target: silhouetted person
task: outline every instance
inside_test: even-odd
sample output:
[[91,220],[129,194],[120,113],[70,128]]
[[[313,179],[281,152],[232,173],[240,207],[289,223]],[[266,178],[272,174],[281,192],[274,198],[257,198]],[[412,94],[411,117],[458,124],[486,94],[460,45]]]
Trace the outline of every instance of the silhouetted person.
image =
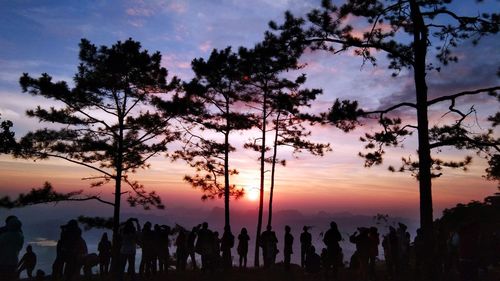
[[158,257],[159,267],[159,272],[168,272],[168,262],[170,257],[169,246],[169,237],[171,230],[169,226],[163,225],[161,227],[155,224],[155,232],[157,243],[155,249]]
[[100,241],[98,245],[99,261],[99,270],[101,275],[105,275],[108,274],[111,257],[111,253],[112,245],[110,241],[109,240],[107,233],[105,231],[102,236]]
[[24,241],[24,237],[21,229],[22,225],[18,218],[14,216],[11,216],[6,219],[6,224],[1,231],[0,236],[0,280],[7,281],[16,280],[17,278],[18,255],[23,246]]
[[398,244],[398,239],[396,231],[394,227],[390,226],[389,229],[389,233],[386,234],[383,239],[382,244],[384,251],[384,256],[386,264],[388,276],[392,279],[394,279],[396,272],[396,264],[399,257]]
[[214,242],[214,236],[212,231],[208,229],[208,223],[204,222],[201,229],[198,232],[198,237],[195,248],[196,252],[201,255],[202,265],[203,270],[211,269],[211,263],[212,255],[215,255]]
[[[324,276],[324,280],[329,280],[328,276],[328,272],[329,262],[328,252],[326,248],[322,248],[322,250],[320,256],[321,262],[321,266],[323,270]],[[306,261],[307,259],[307,255],[309,252],[308,250],[308,252],[306,255]]]
[[209,254],[209,268],[212,270],[216,269],[220,267],[221,259],[221,240],[219,237],[219,233],[218,231],[214,231],[212,237],[213,238],[212,249],[211,254]]
[[92,268],[98,265],[99,263],[99,257],[96,253],[92,253],[87,255],[86,255],[83,260],[83,269],[84,275],[87,280],[90,280],[92,276]]
[[187,237],[187,253],[188,255],[191,259],[192,268],[195,269],[197,268],[195,256],[195,241],[197,237],[197,234],[199,227],[193,227],[191,233],[190,231]]
[[229,226],[225,226],[223,235],[221,239],[221,245],[222,257],[223,267],[227,269],[232,267],[232,259],[231,250],[234,246],[234,236],[231,232],[231,230]]
[[355,258],[357,266],[359,276],[360,280],[367,280],[368,272],[368,265],[370,246],[369,233],[369,229],[362,227],[358,229],[359,235],[357,231],[352,235],[350,237],[350,242],[355,244],[356,246]]
[[309,249],[312,245],[312,237],[310,233],[308,231],[309,227],[308,226],[304,226],[303,229],[303,231],[300,236],[301,250],[301,267],[304,268],[305,266],[305,261],[306,255]]
[[369,240],[368,263],[368,275],[370,280],[376,280],[376,261],[378,254],[379,254],[378,249],[380,243],[380,239],[378,231],[379,230],[375,227],[370,227],[368,236]]
[[260,245],[263,249],[263,253],[264,267],[268,268],[272,265],[274,264],[276,256],[278,252],[277,245],[278,241],[275,233],[270,225],[266,226],[266,231],[262,232],[261,236],[260,237]]
[[176,269],[179,270],[185,270],[188,256],[188,250],[186,232],[181,229],[176,239]]
[[18,272],[19,276],[25,269],[29,279],[32,279],[32,274],[35,267],[36,266],[37,258],[36,254],[33,252],[31,244],[26,247],[26,252],[23,256],[19,262],[18,267]]
[[286,225],[285,227],[284,244],[284,264],[285,270],[289,270],[290,268],[291,255],[293,254],[293,244],[294,238],[292,234],[290,233],[291,229],[290,226]]
[[71,220],[65,225],[61,226],[61,232],[60,239],[57,246],[57,255],[53,267],[53,276],[57,278],[62,274],[66,280],[72,280],[77,275],[79,275],[81,267],[83,264],[83,259],[87,252],[87,247],[85,242],[81,236],[82,232],[76,220]]
[[64,233],[64,232],[61,226],[61,228],[61,234],[56,246],[56,257],[53,263],[52,268],[52,279],[55,280],[62,278],[63,274],[63,270],[65,262],[65,256],[67,255],[64,250],[63,246],[64,242],[63,243]]
[[141,243],[142,253],[140,265],[139,270],[141,276],[150,276],[154,271],[154,266],[153,264],[155,248],[155,235],[151,228],[153,226],[148,220],[143,226],[141,233],[141,237],[140,241]]
[[330,229],[325,232],[323,239],[323,241],[327,248],[328,260],[328,264],[325,269],[327,275],[329,270],[333,271],[334,278],[337,278],[338,269],[342,263],[342,250],[339,243],[342,239],[341,235],[336,224],[333,220],[330,224]]
[[[128,269],[127,271],[133,280],[135,280],[135,260],[136,250],[138,239],[138,230],[140,230],[140,226],[138,220],[133,218],[129,218],[123,225],[120,233],[121,237],[121,243],[120,252],[121,260],[119,272],[120,280],[123,280],[123,277],[126,265],[128,264]],[[133,225],[135,221],[136,226]]]
[[241,269],[242,265],[246,269],[247,265],[248,243],[250,239],[246,228],[242,228],[240,233],[238,237],[239,242],[237,247],[237,251],[239,255],[239,266]]
[[[17,217],[13,215],[10,215],[6,217],[5,221],[5,225],[1,227],[0,228],[0,234],[1,234],[7,231],[8,229],[7,224],[8,226],[9,221],[12,219],[18,220],[18,218]],[[22,230],[21,231],[22,233]]]
[[306,256],[305,263],[305,268],[306,272],[311,273],[317,273],[320,271],[321,267],[321,257],[316,253],[315,248],[314,246],[311,246]]
[[399,252],[398,259],[396,265],[396,271],[397,271],[399,275],[403,274],[408,270],[409,262],[409,257],[410,239],[410,235],[408,231],[407,233],[407,227],[406,225],[402,223],[398,223],[399,226],[397,230],[398,248],[398,254]]
[[422,269],[423,262],[425,258],[424,240],[422,230],[418,227],[417,232],[414,241],[415,265],[415,274],[416,280],[421,280],[422,273],[423,267]]

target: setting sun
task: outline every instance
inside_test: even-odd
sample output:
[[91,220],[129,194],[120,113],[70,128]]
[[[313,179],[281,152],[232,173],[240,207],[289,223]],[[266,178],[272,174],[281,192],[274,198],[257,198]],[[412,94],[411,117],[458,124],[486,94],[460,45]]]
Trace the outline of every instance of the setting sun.
[[251,188],[251,190],[250,188],[246,194],[247,199],[251,201],[256,201],[259,197],[259,189],[255,188]]

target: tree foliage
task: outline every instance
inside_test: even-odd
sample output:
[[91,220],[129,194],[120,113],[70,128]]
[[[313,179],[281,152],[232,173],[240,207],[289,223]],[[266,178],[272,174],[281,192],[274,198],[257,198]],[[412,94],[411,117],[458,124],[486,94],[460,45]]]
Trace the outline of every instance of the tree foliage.
[[[236,149],[229,143],[229,135],[235,131],[249,129],[251,125],[248,115],[240,112],[238,108],[246,98],[242,91],[241,81],[242,77],[239,71],[239,60],[237,55],[232,52],[230,48],[222,50],[213,50],[210,56],[207,60],[200,58],[193,60],[192,67],[196,77],[184,86],[187,96],[195,103],[203,107],[199,110],[188,116],[190,123],[194,126],[187,130],[183,149],[176,152],[176,156],[185,160],[199,172],[193,176],[186,176],[185,180],[194,187],[199,188],[204,192],[203,200],[223,197],[226,189],[225,179],[238,173],[237,170],[225,166],[226,157]],[[234,185],[229,185],[228,190],[231,196],[238,198],[243,195],[243,191]],[[216,137],[208,138],[205,131],[215,132]]]
[[15,134],[11,129],[13,125],[13,123],[9,120],[4,120],[2,121],[0,117],[0,154],[3,153],[8,153],[12,151],[16,147]]
[[144,186],[130,178],[129,174],[148,167],[147,160],[161,152],[166,151],[166,144],[177,138],[176,134],[168,129],[171,116],[162,115],[147,108],[158,98],[154,93],[164,93],[172,89],[178,81],[174,78],[170,84],[166,82],[167,71],[160,66],[161,55],[157,53],[151,55],[146,51],[141,50],[140,44],[130,39],[124,42],[119,42],[110,48],[105,46],[97,47],[83,38],[80,44],[80,57],[81,63],[74,78],[75,88],[70,88],[66,82],[54,82],[47,73],[38,78],[33,78],[26,74],[21,77],[20,83],[24,91],[60,102],[60,107],[43,108],[40,106],[27,112],[27,116],[36,118],[42,122],[60,124],[60,129],[41,129],[27,134],[19,141],[21,149],[14,155],[23,158],[46,159],[52,157],[59,158],[90,168],[99,175],[86,178],[92,181],[90,186],[97,187],[112,181],[124,182],[130,186],[128,201],[133,205],[140,204],[148,208],[152,206],[162,206],[160,199],[154,192],[147,192]]
[[[172,119],[183,110],[157,111],[155,105],[161,102],[164,108],[177,108],[175,104],[179,99],[176,93],[179,81],[176,77],[167,82],[167,70],[161,66],[161,56],[159,52],[151,54],[142,48],[140,43],[129,39],[123,42],[119,41],[110,47],[106,46],[98,47],[85,39],[81,39],[79,56],[80,63],[73,80],[74,86],[70,87],[66,81],[53,82],[51,76],[46,73],[35,79],[26,73],[19,79],[23,91],[35,96],[40,96],[57,103],[50,107],[41,106],[27,111],[27,115],[43,123],[54,124],[51,128],[45,128],[28,133],[19,140],[19,149],[14,150],[14,156],[22,158],[38,159],[59,158],[90,169],[94,174],[86,178],[91,181],[90,186],[96,188],[101,187],[110,182],[114,184],[114,201],[108,201],[101,198],[100,192],[94,197],[114,207],[113,222],[113,240],[116,241],[120,218],[121,195],[127,194],[127,201],[132,206],[141,205],[146,209],[153,207],[164,208],[159,195],[154,191],[147,191],[144,185],[132,179],[131,175],[137,171],[149,167],[148,160],[155,156],[167,151],[167,144],[178,138],[180,134],[173,128]],[[52,195],[61,195],[48,188],[39,190],[50,199]],[[116,259],[118,253],[115,248],[113,255]],[[129,189],[124,191],[123,182]]]
[[[270,27],[283,33],[290,45],[308,47],[313,50],[321,50],[334,54],[342,53],[348,51],[362,58],[363,63],[377,64],[377,53],[382,52],[387,55],[388,68],[395,77],[404,69],[410,69],[413,73],[416,102],[404,101],[389,108],[362,113],[369,116],[376,114],[383,131],[373,134],[368,134],[361,140],[369,143],[365,146],[368,152],[359,154],[366,159],[365,166],[381,164],[386,147],[399,145],[412,130],[418,131],[418,160],[404,159],[400,171],[409,170],[419,178],[421,213],[421,224],[428,250],[432,248],[432,203],[431,178],[441,175],[432,171],[441,169],[446,166],[454,168],[467,166],[470,162],[469,158],[459,162],[449,162],[431,158],[431,150],[447,146],[463,149],[472,148],[490,158],[499,151],[498,141],[490,131],[478,136],[464,125],[464,121],[475,112],[474,107],[464,112],[456,106],[457,99],[464,96],[490,93],[495,96],[500,87],[495,86],[457,93],[445,93],[432,100],[428,100],[427,73],[431,71],[441,71],[441,66],[458,61],[458,57],[452,50],[467,39],[476,45],[483,36],[497,33],[500,26],[499,16],[495,13],[486,13],[470,16],[463,16],[456,13],[449,0],[436,0],[422,1],[412,0],[374,1],[349,0],[338,7],[329,0],[323,0],[321,8],[313,10],[307,14],[307,21],[287,13],[284,24],[271,23]],[[444,103],[448,104],[449,114],[457,118],[454,123],[429,128],[428,107]],[[347,117],[347,130],[351,129],[350,124],[355,125],[357,105],[349,101],[345,104],[335,104],[328,116],[336,124],[341,123],[342,117]],[[391,116],[396,110],[416,110],[416,123],[404,124],[400,118]],[[430,48],[435,48],[437,60],[430,60],[428,56]],[[349,110],[347,114],[338,111],[344,108]]]
[[0,207],[10,209],[23,207],[40,204],[53,203],[57,203],[63,201],[79,201],[90,200],[94,199],[89,197],[85,198],[78,198],[83,192],[83,190],[75,191],[67,193],[63,193],[55,191],[51,184],[46,181],[43,186],[39,188],[35,188],[31,189],[29,193],[24,194],[24,193],[19,194],[17,198],[13,200],[8,196],[0,197]]

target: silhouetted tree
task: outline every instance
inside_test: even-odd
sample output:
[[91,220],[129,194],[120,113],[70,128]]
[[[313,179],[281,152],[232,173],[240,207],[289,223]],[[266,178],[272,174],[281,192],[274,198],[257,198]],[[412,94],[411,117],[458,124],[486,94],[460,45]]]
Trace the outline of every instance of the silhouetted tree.
[[[193,127],[186,129],[186,136],[184,140],[184,147],[176,153],[176,157],[186,160],[198,172],[193,176],[185,176],[185,180],[196,188],[200,188],[204,193],[202,200],[224,197],[225,215],[225,225],[230,227],[230,210],[229,205],[230,197],[240,198],[243,194],[244,190],[230,183],[230,177],[238,173],[236,169],[230,169],[230,153],[236,150],[230,143],[230,135],[236,131],[249,129],[253,126],[249,115],[241,112],[240,108],[247,97],[241,84],[242,76],[240,70],[240,61],[238,55],[232,52],[230,47],[223,50],[213,50],[208,60],[201,58],[192,60],[192,68],[196,76],[192,81],[184,85],[186,95],[194,104],[203,105],[202,109],[196,112],[192,111],[188,118]],[[206,136],[205,131],[213,132],[210,138]]]
[[267,225],[272,225],[273,203],[273,198],[275,182],[276,164],[286,165],[286,160],[277,158],[278,146],[292,147],[294,157],[305,150],[316,156],[323,156],[326,151],[331,151],[329,144],[311,142],[308,138],[312,132],[306,128],[304,123],[314,123],[317,117],[301,113],[304,108],[310,106],[310,102],[315,99],[318,94],[321,94],[321,90],[315,89],[311,90],[298,88],[305,82],[305,75],[300,75],[294,82],[290,81],[290,84],[285,89],[281,89],[271,102],[273,110],[273,124],[274,138],[272,148],[272,156],[266,158],[266,162],[271,163],[271,172],[268,217]]
[[[152,206],[163,208],[160,197],[154,192],[148,192],[142,184],[130,178],[130,174],[148,167],[147,160],[167,150],[166,144],[178,138],[179,134],[171,130],[170,120],[174,115],[164,111],[160,115],[153,107],[155,99],[160,99],[179,84],[175,76],[169,84],[166,79],[168,71],[161,66],[161,56],[159,52],[151,54],[141,48],[140,43],[129,39],[124,42],[119,41],[110,47],[104,46],[97,47],[87,40],[83,38],[79,45],[80,49],[79,56],[80,64],[74,78],[74,87],[70,88],[66,82],[52,82],[52,78],[47,74],[35,79],[25,73],[19,80],[24,92],[56,101],[59,105],[47,109],[39,106],[35,109],[27,111],[27,116],[36,118],[41,122],[60,124],[59,129],[43,129],[28,133],[19,142],[21,148],[14,153],[16,157],[39,159],[56,158],[65,160],[88,168],[98,174],[85,179],[92,180],[91,187],[98,187],[110,182],[114,183],[114,198],[112,202],[102,199],[97,193],[94,197],[114,208],[113,219],[113,245],[118,245],[117,239],[120,217],[121,195],[127,193],[130,206],[141,205],[147,209]],[[122,182],[126,184],[131,190],[123,192]],[[114,249],[114,261],[118,261],[117,249]]]
[[[332,4],[330,0],[324,0],[321,9],[316,9],[307,14],[308,22],[287,13],[285,25],[279,26],[272,22],[270,26],[274,29],[282,29],[290,45],[299,46],[309,46],[314,50],[324,50],[334,54],[354,49],[354,54],[362,57],[364,62],[376,63],[374,51],[386,52],[390,62],[389,67],[395,76],[404,68],[413,68],[416,102],[404,102],[383,110],[372,112],[379,114],[379,121],[385,131],[372,135],[367,135],[364,140],[369,142],[367,148],[376,151],[360,155],[366,158],[366,166],[382,163],[383,146],[399,145],[400,137],[408,136],[410,127],[418,131],[418,161],[404,160],[402,170],[410,170],[416,173],[419,181],[421,226],[427,250],[433,249],[432,226],[433,219],[432,208],[431,178],[440,174],[432,173],[432,166],[440,170],[443,166],[456,167],[463,167],[471,162],[468,158],[461,162],[447,162],[431,158],[431,149],[447,146],[452,146],[459,149],[476,148],[488,153],[492,146],[498,153],[498,140],[494,140],[491,131],[478,137],[470,136],[468,130],[463,125],[463,121],[475,111],[462,112],[456,106],[456,100],[461,96],[495,92],[499,87],[492,87],[442,96],[432,100],[428,100],[426,75],[429,70],[442,70],[429,62],[427,56],[430,45],[437,45],[437,59],[444,65],[459,59],[451,52],[462,40],[469,39],[476,43],[485,35],[497,33],[499,28],[499,16],[495,13],[472,16],[461,16],[454,12],[449,0],[423,1],[412,0],[372,1],[350,0],[339,7]],[[443,102],[449,102],[450,113],[458,114],[459,119],[452,125],[430,128],[428,124],[428,107]],[[405,107],[416,110],[417,125],[402,125],[401,119],[386,117],[388,113]],[[365,25],[353,27],[349,23],[351,19],[367,20]],[[357,111],[357,109],[347,102],[346,106]]]
[[4,120],[2,121],[0,117],[0,154],[3,153],[8,153],[13,149],[14,149],[16,144],[15,137],[15,133],[11,131],[13,124],[10,120]]
[[32,188],[29,192],[25,194],[23,193],[19,194],[17,198],[13,200],[8,196],[0,197],[0,207],[9,209],[16,208],[24,207],[33,205],[49,203],[55,203],[63,201],[82,201],[93,200],[97,199],[100,200],[100,198],[96,196],[86,196],[80,197],[83,192],[82,190],[73,192],[63,193],[55,191],[50,183],[45,182],[43,186],[39,188]]
[[[304,81],[305,77],[301,76],[294,81],[283,77],[283,73],[287,70],[299,69],[297,58],[301,55],[301,50],[287,47],[279,38],[268,32],[264,41],[257,43],[253,49],[240,48],[239,54],[243,62],[242,71],[244,75],[245,90],[251,95],[250,106],[255,113],[254,116],[257,127],[260,131],[260,137],[245,145],[245,147],[254,149],[256,151],[260,152],[260,186],[259,207],[256,240],[254,266],[259,267],[259,245],[262,223],[264,195],[265,169],[266,160],[276,162],[276,157],[268,159],[265,152],[272,150],[266,144],[266,138],[268,131],[268,124],[278,110],[279,103],[278,96],[298,88]],[[316,90],[307,92],[311,98],[316,96],[319,92]],[[284,113],[284,106],[280,111]]]

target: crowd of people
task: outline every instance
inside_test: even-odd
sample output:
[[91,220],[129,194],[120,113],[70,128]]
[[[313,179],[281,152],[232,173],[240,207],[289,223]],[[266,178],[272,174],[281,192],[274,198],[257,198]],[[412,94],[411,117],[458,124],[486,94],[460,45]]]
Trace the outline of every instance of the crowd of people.
[[[89,278],[92,274],[92,269],[98,265],[100,275],[109,275],[111,265],[116,266],[117,279],[122,281],[127,273],[132,280],[136,280],[136,250],[140,247],[142,252],[138,275],[145,277],[169,271],[170,266],[180,271],[190,268],[194,270],[199,268],[204,272],[214,272],[233,268],[232,251],[237,241],[236,252],[239,257],[238,268],[247,268],[248,244],[251,239],[246,228],[242,228],[236,238],[232,233],[230,227],[226,226],[221,237],[217,231],[211,230],[206,222],[194,227],[189,231],[179,225],[172,227],[145,222],[142,227],[137,219],[131,217],[121,225],[115,250],[119,251],[120,259],[113,263],[112,258],[113,245],[106,232],[102,236],[97,246],[98,253],[88,253],[87,245],[82,236],[82,231],[76,220],[71,220],[61,228],[51,275],[52,280],[73,280],[82,273]],[[389,232],[381,237],[376,227],[360,227],[347,239],[354,244],[356,249],[349,262],[344,263],[344,256],[340,242],[344,240],[336,223],[331,221],[330,227],[322,236],[323,247],[319,254],[313,244],[309,226],[304,226],[299,240],[300,246],[300,265],[308,274],[324,274],[325,280],[337,280],[340,270],[349,270],[356,280],[377,280],[376,264],[379,254],[379,244],[383,249],[387,277],[391,280],[404,280],[411,267],[417,280],[421,277],[422,267],[426,253],[421,232],[419,229],[413,243],[406,225],[399,223],[397,227],[389,225]],[[433,261],[438,275],[447,277],[453,269],[459,273],[463,280],[476,280],[480,267],[485,264],[480,254],[483,249],[476,247],[479,236],[473,226],[466,226],[459,231],[445,233],[441,228],[437,228],[435,254]],[[25,254],[18,260],[24,241],[21,222],[16,216],[8,216],[4,226],[0,228],[0,280],[17,280],[20,273],[25,270],[29,279],[44,280],[46,274],[39,269],[33,277],[37,259],[31,245],[27,245]],[[258,244],[262,249],[264,268],[274,267],[279,253],[277,236],[270,225],[258,238]],[[287,225],[284,229],[283,266],[284,270],[289,271],[293,250],[294,238],[291,227]],[[499,263],[498,252],[490,256],[487,265]],[[170,238],[176,245],[174,256],[170,255]],[[498,248],[498,239],[489,242],[492,249]],[[201,264],[197,263],[196,255],[200,256]]]

